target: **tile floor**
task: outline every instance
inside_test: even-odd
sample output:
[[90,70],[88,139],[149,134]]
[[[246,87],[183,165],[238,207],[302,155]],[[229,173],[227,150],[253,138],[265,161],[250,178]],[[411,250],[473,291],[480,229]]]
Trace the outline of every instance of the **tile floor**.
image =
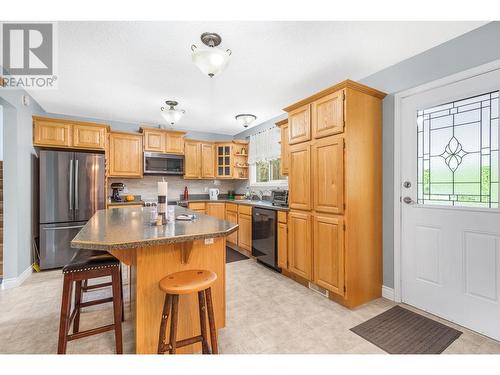
[[[377,300],[351,311],[329,300],[281,275],[271,271],[251,259],[227,264],[227,327],[219,331],[219,344],[221,353],[255,354],[260,353],[351,353],[356,354],[384,352],[350,331],[350,328],[392,307],[394,303],[384,299]],[[34,274],[19,288],[0,291],[0,353],[56,353],[62,278],[60,270]],[[500,343],[444,321],[443,322],[463,331],[463,335],[448,348],[445,353],[500,353]],[[68,353],[114,353],[114,334],[110,332],[68,343]],[[86,329],[88,324],[112,322],[112,311],[109,304],[89,308],[82,313],[81,328]],[[124,337],[124,352],[131,353],[133,349],[131,338],[131,321],[123,323]]]

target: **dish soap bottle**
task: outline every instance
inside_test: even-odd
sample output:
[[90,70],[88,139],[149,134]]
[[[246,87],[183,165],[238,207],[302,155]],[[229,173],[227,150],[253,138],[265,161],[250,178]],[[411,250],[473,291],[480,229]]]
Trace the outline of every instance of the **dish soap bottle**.
[[189,199],[189,195],[188,188],[189,187],[185,186],[183,196],[183,200],[186,201]]

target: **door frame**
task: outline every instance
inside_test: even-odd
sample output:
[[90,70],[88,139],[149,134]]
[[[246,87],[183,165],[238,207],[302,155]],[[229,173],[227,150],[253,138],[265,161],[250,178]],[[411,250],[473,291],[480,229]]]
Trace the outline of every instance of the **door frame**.
[[394,179],[394,214],[393,212],[394,223],[394,301],[398,303],[402,302],[402,283],[403,279],[401,263],[402,259],[402,239],[401,235],[402,231],[402,205],[401,198],[402,194],[401,181],[401,157],[402,153],[401,146],[402,124],[401,111],[403,98],[404,99],[410,96],[472,78],[498,70],[500,70],[500,60],[496,60],[491,62],[420,85],[394,94]]

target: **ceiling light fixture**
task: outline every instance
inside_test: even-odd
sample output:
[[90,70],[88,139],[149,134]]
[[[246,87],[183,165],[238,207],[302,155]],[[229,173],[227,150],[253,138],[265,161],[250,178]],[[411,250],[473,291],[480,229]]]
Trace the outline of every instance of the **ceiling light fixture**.
[[246,128],[257,118],[255,115],[251,114],[239,114],[235,116],[235,118],[242,126]]
[[201,41],[209,48],[200,49],[194,44],[191,46],[193,63],[200,69],[202,73],[212,77],[213,77],[223,71],[228,64],[232,51],[229,49],[223,50],[216,47],[221,43],[222,39],[219,34],[206,32],[201,35]]
[[185,114],[185,110],[174,109],[176,108],[174,107],[178,105],[178,102],[176,101],[169,100],[165,102],[168,107],[169,105],[169,108],[163,107],[161,107],[161,114],[170,125],[173,125],[180,120],[183,115]]

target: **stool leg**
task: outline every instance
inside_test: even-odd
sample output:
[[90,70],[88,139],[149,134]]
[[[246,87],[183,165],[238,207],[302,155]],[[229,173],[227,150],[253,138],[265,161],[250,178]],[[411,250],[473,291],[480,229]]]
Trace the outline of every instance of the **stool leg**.
[[208,345],[208,339],[206,323],[206,315],[205,298],[204,291],[199,291],[198,294],[199,307],[200,325],[202,340],[202,353],[205,354],[210,354],[210,349]]
[[125,320],[124,306],[123,291],[123,286],[122,273],[122,269],[120,264],[120,285],[121,303],[122,316],[121,321],[124,322]]
[[113,298],[114,320],[115,336],[116,354],[123,354],[122,339],[122,333],[121,318],[122,312],[121,308],[122,302],[121,297],[120,284],[121,280],[119,272],[120,272],[119,267],[112,267],[112,282]]
[[67,337],[69,329],[69,321],[71,306],[71,302],[73,282],[72,278],[70,274],[64,274],[63,288],[61,308],[60,321],[59,333],[58,348],[58,354],[66,354]]
[[82,298],[82,281],[76,281],[75,294],[75,306],[74,306],[76,311],[74,319],[73,328],[73,333],[78,333],[79,331],[80,315],[81,310],[80,305]]
[[177,343],[176,338],[177,329],[178,309],[179,295],[173,295],[172,298],[172,313],[171,318],[170,339],[170,354],[175,354],[176,352],[176,347]]
[[215,325],[215,321],[213,308],[211,292],[211,288],[209,288],[205,290],[206,298],[208,313],[208,317],[210,329],[211,343],[212,350],[212,354],[218,354],[217,334]]
[[166,334],[166,330],[168,318],[172,304],[172,295],[166,294],[164,304],[162,318],[160,328],[158,347],[158,354],[163,354],[170,347],[165,344]]

